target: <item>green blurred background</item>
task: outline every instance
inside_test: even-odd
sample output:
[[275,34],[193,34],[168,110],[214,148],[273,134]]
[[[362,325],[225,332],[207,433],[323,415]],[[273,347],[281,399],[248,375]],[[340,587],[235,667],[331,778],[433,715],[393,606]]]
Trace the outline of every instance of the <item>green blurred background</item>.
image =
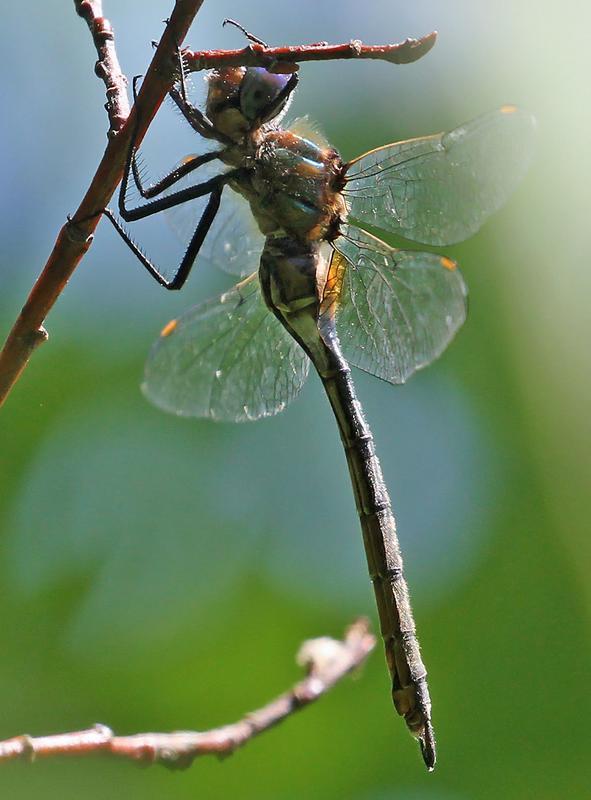
[[[425,59],[411,66],[345,62],[304,65],[293,114],[310,114],[347,159],[390,140],[447,129],[503,103],[515,103],[535,112],[540,125],[534,164],[522,186],[476,238],[447,252],[460,261],[470,288],[470,320],[443,359],[400,389],[357,376],[398,516],[424,656],[429,669],[439,747],[438,770],[426,775],[416,747],[391,709],[385,668],[379,648],[358,680],[346,682],[317,704],[222,763],[208,757],[180,775],[97,758],[0,766],[2,798],[326,798],[460,800],[483,798],[580,798],[589,797],[590,511],[589,228],[589,11],[574,2],[394,3],[386,0],[277,3],[206,2],[188,42],[195,47],[241,47],[239,32],[220,28],[221,18],[232,15],[268,42],[290,43],[332,40],[393,41],[439,29],[439,43]],[[337,431],[316,379],[280,417],[243,427],[176,419],[148,407],[138,389],[147,348],[166,319],[229,283],[222,275],[196,274],[180,296],[171,296],[150,281],[104,223],[91,250],[48,320],[51,341],[36,354],[0,416],[0,738],[78,729],[100,720],[120,732],[209,727],[231,721],[285,689],[299,676],[292,657],[303,638],[339,634],[359,612],[375,616],[353,501]],[[1,148],[0,330],[7,333],[68,212],[75,210],[106,144],[103,87],[92,74],[95,56],[87,30],[68,2],[14,5],[4,8],[0,39],[3,60]],[[115,26],[119,56],[128,76],[144,71],[172,3],[132,1],[103,8]],[[171,165],[193,145],[173,114],[169,130],[149,145],[156,164]]]

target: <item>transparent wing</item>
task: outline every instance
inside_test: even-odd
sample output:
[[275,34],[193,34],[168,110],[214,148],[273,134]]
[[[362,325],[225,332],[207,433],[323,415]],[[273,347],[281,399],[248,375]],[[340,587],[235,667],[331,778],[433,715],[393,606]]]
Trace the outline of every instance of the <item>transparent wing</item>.
[[307,139],[321,148],[325,148],[330,147],[330,143],[322,131],[316,120],[313,120],[307,115],[293,119],[283,126],[303,139]]
[[436,254],[393,249],[378,239],[355,227],[345,226],[341,237],[334,242],[335,254],[331,262],[327,285],[332,284],[333,299],[326,298],[324,313],[336,316],[336,326],[343,353],[351,364],[390,383],[401,384],[417,370],[429,364],[442,353],[466,318],[467,290],[454,261]]
[[[209,195],[202,197],[174,207],[163,212],[168,224],[180,241],[187,246],[196,228],[202,214],[209,199]],[[226,170],[220,162],[214,161],[202,165],[193,172],[176,182],[172,188],[163,194],[165,195],[185,189],[213,178]],[[200,154],[192,153],[182,158],[174,168],[175,169],[184,165]],[[203,249],[199,255],[200,259]]]
[[257,226],[247,201],[240,195],[228,187],[224,190],[220,210],[204,243],[203,258],[217,268],[236,276],[243,277],[249,275],[257,268],[264,245],[265,238]]
[[[234,276],[243,277],[251,274],[257,267],[265,240],[257,226],[247,201],[240,195],[229,187],[224,187],[221,204],[211,228],[202,246],[197,259],[197,263],[206,263]],[[187,247],[210,196],[206,196],[172,208],[164,212],[169,224],[179,239]],[[174,191],[182,189],[210,179],[225,170],[219,162],[215,161],[204,165],[175,184]],[[187,156],[181,163],[185,162],[193,156]]]
[[346,170],[347,183],[344,191],[351,217],[418,242],[433,245],[448,245],[465,239],[477,231],[489,215],[501,207],[526,172],[532,155],[535,120],[530,114],[513,106],[506,106],[458,127],[453,131],[391,144],[366,153],[351,163]]
[[308,357],[267,308],[261,294],[258,277],[254,274],[220,297],[195,307],[167,325],[152,350],[146,364],[142,390],[151,402],[164,410],[183,416],[208,417],[216,420],[237,421],[253,420],[278,413],[297,395],[307,376],[309,365]]

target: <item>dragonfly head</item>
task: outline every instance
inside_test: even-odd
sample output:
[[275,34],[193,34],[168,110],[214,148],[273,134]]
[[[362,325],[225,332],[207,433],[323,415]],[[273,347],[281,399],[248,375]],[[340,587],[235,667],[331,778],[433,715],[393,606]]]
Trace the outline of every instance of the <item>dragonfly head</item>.
[[248,133],[277,118],[287,110],[290,97],[298,81],[296,73],[273,73],[262,67],[234,67],[216,71],[210,75],[206,109],[207,116],[218,130],[238,142]]

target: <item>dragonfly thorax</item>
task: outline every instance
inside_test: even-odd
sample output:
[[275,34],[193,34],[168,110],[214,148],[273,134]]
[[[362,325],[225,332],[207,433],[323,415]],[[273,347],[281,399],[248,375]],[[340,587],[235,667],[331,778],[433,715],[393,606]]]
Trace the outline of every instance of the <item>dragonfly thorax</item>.
[[342,162],[337,151],[330,147],[320,147],[288,130],[276,129],[264,133],[255,155],[251,183],[256,200],[251,202],[252,210],[264,233],[270,233],[261,226],[261,217],[274,220],[276,231],[283,231],[296,238],[310,242],[318,242],[334,238],[338,232],[338,226],[346,218],[346,205],[339,190],[342,168]]

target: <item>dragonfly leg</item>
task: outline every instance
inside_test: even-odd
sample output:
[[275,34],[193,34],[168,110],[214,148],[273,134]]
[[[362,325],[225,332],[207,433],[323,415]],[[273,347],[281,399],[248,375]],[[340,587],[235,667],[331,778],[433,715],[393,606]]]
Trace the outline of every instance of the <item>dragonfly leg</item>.
[[171,280],[166,279],[161,269],[149,259],[132,238],[125,228],[110,209],[105,209],[104,214],[110,221],[121,238],[149,273],[160,285],[169,290],[178,290],[182,288],[192,268],[199,251],[212,224],[219,207],[224,184],[220,184],[211,190],[208,202],[190,241],[189,245]]
[[[131,208],[126,205],[126,199],[129,183],[129,177],[133,172],[132,163],[134,152],[130,149],[118,197],[118,208],[121,216],[127,223],[139,220],[197,198],[209,194],[226,183],[244,174],[244,169],[238,168],[216,176],[201,183],[185,188],[161,198],[149,200],[147,203]],[[164,180],[165,188],[177,181],[182,177],[210,159],[202,160],[200,156],[180,167]]]
[[231,25],[235,27],[243,33],[249,41],[260,45],[266,48],[268,48],[267,44],[259,38],[255,36],[248,31],[238,22],[229,18],[225,18],[222,23],[222,27],[225,27],[227,25]]
[[131,170],[135,186],[142,198],[147,199],[153,198],[172,186],[182,178],[189,174],[203,165],[219,158],[219,153],[214,151],[197,156],[192,156],[158,180],[149,186],[144,186],[142,180],[137,162],[137,154],[135,150],[132,155],[131,164]]
[[225,144],[232,144],[232,140],[216,130],[212,124],[203,113],[184,96],[184,90],[180,90],[174,85],[169,91],[169,95],[188,123],[198,134],[208,139],[213,139]]
[[[132,238],[120,221],[110,209],[105,209],[104,214],[110,221],[119,235],[149,273],[159,284],[170,290],[178,290],[184,285],[203,242],[210,228],[219,207],[223,186],[229,181],[242,175],[244,169],[234,169],[198,184],[185,188],[163,197],[151,199],[172,186],[179,180],[200,166],[219,157],[217,151],[193,157],[173,170],[153,186],[143,187],[136,159],[135,143],[139,122],[137,118],[135,130],[132,135],[123,176],[118,196],[118,209],[121,216],[126,222],[138,221],[197,198],[209,195],[208,201],[186,251],[172,278],[168,280],[158,266],[152,262]],[[139,192],[148,202],[135,207],[129,207],[125,204],[131,175]],[[133,96],[136,101],[138,76],[133,80]]]
[[189,101],[187,93],[186,73],[185,64],[180,48],[177,49],[179,81],[180,89],[174,84],[169,91],[169,95],[180,111],[190,126],[200,135],[208,139],[213,139],[225,144],[233,144],[231,139],[215,129],[215,128],[208,118],[204,115],[202,111]]
[[[137,189],[142,198],[147,199],[155,197],[173,185],[192,171],[213,160],[219,158],[219,152],[215,151],[192,157],[180,165],[174,168],[155,183],[147,187],[143,185],[137,158],[138,152],[135,146],[139,124],[139,113],[131,139],[127,156],[125,170],[125,178],[119,191],[127,191],[130,170]],[[141,76],[134,76],[132,87],[134,102],[137,108],[137,84]]]

